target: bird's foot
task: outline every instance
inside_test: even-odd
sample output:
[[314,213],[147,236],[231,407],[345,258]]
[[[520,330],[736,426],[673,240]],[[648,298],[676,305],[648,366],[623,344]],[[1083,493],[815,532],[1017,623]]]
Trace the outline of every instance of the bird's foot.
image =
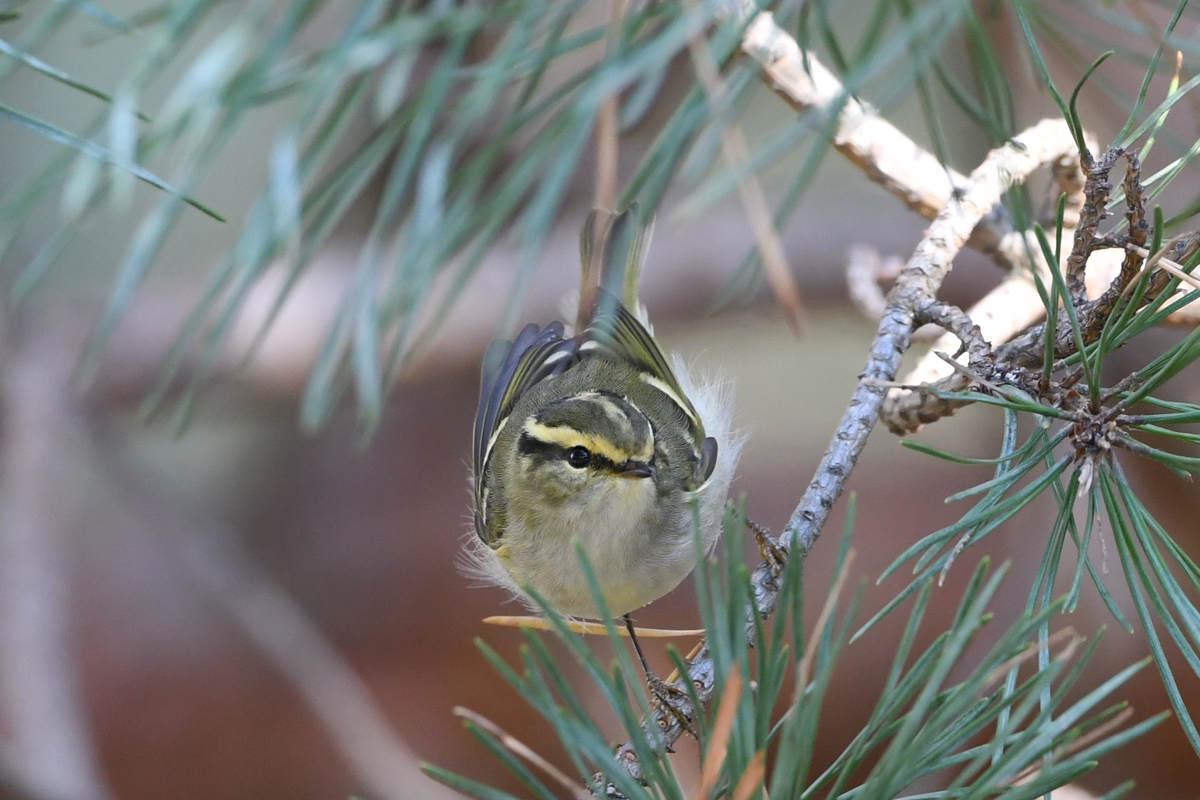
[[780,570],[786,564],[789,554],[787,546],[774,537],[768,528],[746,518],[746,526],[754,533],[762,558],[770,564],[776,570]]
[[695,738],[700,739],[690,717],[692,710],[692,700],[687,692],[652,673],[647,673],[647,682],[651,695],[659,706],[671,714],[684,730]]

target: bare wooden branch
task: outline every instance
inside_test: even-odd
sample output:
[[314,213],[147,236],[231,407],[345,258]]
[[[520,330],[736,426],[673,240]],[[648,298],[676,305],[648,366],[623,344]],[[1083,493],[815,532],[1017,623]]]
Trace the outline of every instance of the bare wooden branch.
[[785,529],[785,542],[807,552],[823,527],[881,409],[885,390],[876,382],[893,381],[902,356],[910,344],[913,325],[923,311],[936,303],[936,295],[956,256],[979,220],[1000,200],[1002,193],[1049,159],[1047,155],[1062,153],[1062,138],[1068,134],[1063,122],[1046,120],[1015,138],[1011,143],[992,151],[972,174],[970,185],[959,202],[947,207],[931,225],[889,297],[889,306],[879,328],[862,378],[817,473]]
[[[838,79],[811,54],[802,52],[795,40],[775,23],[773,16],[765,12],[757,15],[746,30],[741,49],[762,66],[769,87],[797,110],[837,115],[831,141],[835,149],[912,209],[931,219],[945,208],[967,184],[967,179],[944,165],[890,123],[880,117],[874,108],[852,96]],[[1033,281],[1034,272],[1048,279],[1048,267],[1033,234],[1014,230],[1001,204],[987,211],[966,242],[991,257],[1010,272],[1001,288],[968,312],[973,316],[978,312],[981,333],[990,342],[1004,342],[1041,318],[1045,312]],[[1049,164],[1058,188],[1069,195],[1064,222],[1071,227],[1081,212],[1084,178],[1073,140],[1064,124],[1043,129],[1053,139],[1039,164]],[[953,406],[931,395],[896,389],[890,393],[885,417],[896,432],[913,430],[952,411]],[[903,383],[961,380],[951,375],[945,364],[931,354]],[[853,277],[852,298],[871,304],[872,318],[882,313],[862,273]],[[952,337],[948,336],[935,343],[933,350],[953,348]],[[1021,305],[1007,305],[1017,299]]]
[[[881,117],[874,108],[852,96],[838,78],[810,53],[804,53],[791,35],[778,26],[770,12],[760,12],[745,30],[741,46],[744,53],[761,65],[768,85],[786,102],[798,111],[814,111],[837,117],[831,137],[833,147],[868,176],[904,202],[908,207],[929,218],[935,216],[955,194],[967,186],[966,177],[947,168],[932,154],[920,147],[893,125]],[[749,13],[745,3],[738,3],[740,14]],[[995,233],[1006,233],[1002,225]]]
[[[967,178],[944,164],[884,118],[871,105],[858,99],[812,53],[804,53],[791,35],[777,25],[771,12],[758,12],[753,2],[741,0],[732,4],[741,16],[756,14],[744,32],[741,50],[761,66],[767,85],[794,109],[837,117],[829,137],[832,145],[838,152],[911,209],[931,220],[967,186]],[[1008,269],[1025,265],[1031,252],[1035,260],[1040,258],[1036,247],[1029,251],[1023,233],[1015,231],[1006,210],[999,205],[989,210],[967,239],[969,245]],[[1067,158],[1060,184],[1078,173],[1078,161]]]
[[[862,375],[822,462],[787,525],[782,538],[784,546],[803,558],[819,535],[879,415],[887,384],[893,380],[904,352],[908,349],[915,323],[935,320],[955,327],[967,339],[978,338],[963,327],[964,316],[939,303],[935,297],[955,258],[976,226],[997,203],[1007,189],[1062,152],[1064,138],[1071,139],[1064,123],[1047,119],[991,153],[972,174],[960,199],[944,208],[935,219],[892,290]],[[777,600],[781,565],[766,560],[750,575],[754,601],[763,618],[773,613]],[[688,677],[702,703],[711,698],[715,682],[714,666],[706,643],[690,664]],[[657,727],[657,735],[670,747],[682,734],[684,727],[674,714],[657,708],[652,719],[643,724]],[[641,778],[641,768],[630,744],[618,748],[617,758],[635,778]],[[695,715],[685,699],[676,708],[691,719]],[[623,796],[610,784],[606,796],[614,800]],[[971,349],[979,350],[980,341],[971,344]],[[685,684],[676,682],[683,692]]]
[[851,245],[847,253],[847,263],[845,273],[849,298],[859,312],[872,321],[877,321],[882,318],[887,306],[886,296],[881,284],[894,282],[903,271],[904,260],[896,256],[883,257],[875,248],[860,244]]
[[[1050,285],[1049,269],[1036,238],[1030,231],[1025,235],[1023,245],[1027,253],[1034,254],[1026,262],[1030,266],[1015,266],[1002,283],[986,295],[966,313],[978,326],[982,337],[995,345],[1007,342],[1045,316],[1045,309],[1034,279],[1035,274],[1041,277],[1043,285]],[[1068,197],[1064,214],[1064,226],[1077,223],[1086,207],[1095,215],[1096,205],[1088,206],[1083,194],[1082,171],[1074,143],[1065,126],[1057,127],[1043,128],[1052,138],[1044,143],[1043,163],[1051,165],[1058,187]],[[893,387],[889,392],[882,411],[883,420],[891,432],[901,435],[917,431],[924,425],[951,414],[966,403],[945,398],[933,393]],[[907,386],[928,385],[943,392],[955,392],[966,388],[969,382],[962,372],[953,372],[937,354],[955,349],[957,337],[952,333],[948,333],[934,342],[929,351],[901,382]],[[1077,238],[1079,234],[1064,228],[1064,238]],[[1094,229],[1084,237],[1091,241],[1095,233]]]

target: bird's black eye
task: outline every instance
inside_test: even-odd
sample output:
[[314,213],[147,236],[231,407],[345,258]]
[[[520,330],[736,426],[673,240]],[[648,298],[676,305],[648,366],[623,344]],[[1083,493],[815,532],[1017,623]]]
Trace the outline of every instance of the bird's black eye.
[[590,460],[590,452],[584,446],[574,446],[567,452],[566,457],[567,462],[572,468],[581,469],[587,466]]

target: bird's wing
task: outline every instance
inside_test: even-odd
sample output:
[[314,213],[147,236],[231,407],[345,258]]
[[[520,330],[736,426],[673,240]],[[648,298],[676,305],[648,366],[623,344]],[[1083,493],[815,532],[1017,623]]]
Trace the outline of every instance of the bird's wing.
[[492,342],[485,356],[481,379],[480,400],[475,420],[473,443],[473,469],[476,510],[475,520],[478,534],[486,542],[495,537],[488,533],[485,516],[486,502],[485,474],[496,441],[517,401],[534,385],[566,370],[573,361],[577,340],[563,339],[564,329],[560,322],[552,322],[543,328],[531,323],[524,328],[513,341],[499,340]]

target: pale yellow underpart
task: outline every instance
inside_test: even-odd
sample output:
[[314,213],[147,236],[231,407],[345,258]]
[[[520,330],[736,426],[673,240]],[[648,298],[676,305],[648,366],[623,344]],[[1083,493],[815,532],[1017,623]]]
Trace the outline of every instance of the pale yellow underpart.
[[[553,607],[568,615],[596,618],[596,606],[579,561],[575,543],[581,544],[610,610],[617,616],[645,604],[682,580],[692,564],[690,537],[678,538],[648,527],[658,497],[653,479],[600,474],[586,491],[587,502],[567,503],[555,509],[546,517],[536,517],[510,506],[500,548],[495,552],[500,564],[517,583],[533,585]],[[683,549],[690,555],[686,561],[679,558]]]

